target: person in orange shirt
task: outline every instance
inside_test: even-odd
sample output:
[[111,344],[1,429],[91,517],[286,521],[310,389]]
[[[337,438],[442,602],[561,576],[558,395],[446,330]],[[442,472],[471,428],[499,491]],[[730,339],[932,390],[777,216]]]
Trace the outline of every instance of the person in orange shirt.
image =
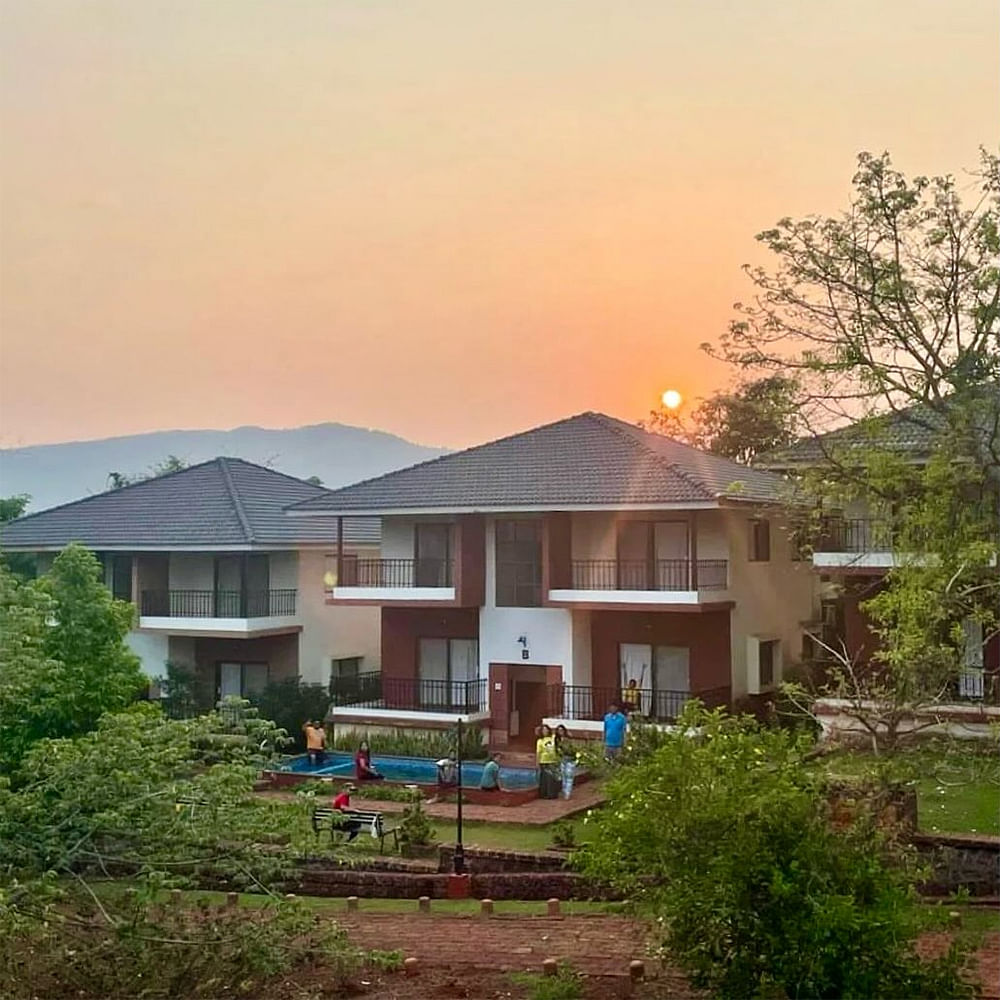
[[314,767],[321,766],[325,761],[325,753],[326,733],[320,721],[307,721],[302,728],[306,738],[306,744],[310,765]]

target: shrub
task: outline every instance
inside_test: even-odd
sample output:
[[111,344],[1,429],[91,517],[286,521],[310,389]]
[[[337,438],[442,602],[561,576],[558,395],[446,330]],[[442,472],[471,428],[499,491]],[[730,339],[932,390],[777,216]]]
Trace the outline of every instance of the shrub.
[[325,720],[330,701],[327,686],[320,684],[302,683],[296,677],[269,683],[260,691],[249,696],[249,700],[259,711],[261,716],[269,719],[288,732],[294,741],[295,750],[302,753],[305,749],[305,741],[302,728],[307,720]]
[[[381,754],[439,759],[456,750],[456,735],[454,730],[409,733],[396,731],[390,733],[380,732],[369,733],[364,730],[352,729],[336,733],[331,744],[332,749],[354,752],[362,740],[366,740],[369,744],[373,758]],[[486,759],[486,750],[483,731],[478,727],[469,727],[464,730],[462,748],[464,760]]]
[[943,959],[923,963],[913,948],[922,923],[912,887],[919,873],[908,853],[888,840],[863,808],[845,828],[835,828],[829,821],[824,782],[804,760],[812,741],[777,728],[761,728],[755,721],[688,706],[676,731],[645,759],[621,767],[607,785],[608,806],[587,818],[593,834],[573,859],[588,874],[647,904],[660,919],[661,944],[697,987],[721,998],[780,997],[963,997],[971,993],[960,977],[962,955],[956,947]]
[[398,831],[400,841],[403,846],[421,846],[428,845],[434,838],[435,834],[427,816],[422,807],[421,801],[417,799],[413,804],[404,808]]
[[555,976],[547,976],[534,972],[514,973],[510,978],[514,983],[525,988],[530,1000],[580,1000],[583,996],[583,983],[581,975],[567,963],[561,963]]
[[576,846],[575,831],[573,824],[567,820],[561,820],[552,825],[552,841],[554,845],[566,848],[571,848]]

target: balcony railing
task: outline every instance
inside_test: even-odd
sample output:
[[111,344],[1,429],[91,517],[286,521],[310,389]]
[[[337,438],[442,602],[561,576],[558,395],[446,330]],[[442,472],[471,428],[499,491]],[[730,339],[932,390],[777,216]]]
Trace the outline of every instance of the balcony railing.
[[351,678],[338,678],[330,683],[331,705],[338,707],[416,710],[462,714],[473,713],[486,710],[488,693],[486,679],[458,680],[383,677],[382,673],[370,672]]
[[453,586],[453,563],[449,560],[425,558],[415,559],[394,559],[369,559],[345,560],[341,571],[342,577],[336,585],[340,587],[391,588],[444,588]]
[[892,551],[892,532],[889,522],[881,519],[863,518],[827,518],[823,522],[813,549],[818,552],[846,552],[855,553],[888,552]]
[[[688,700],[698,698],[709,708],[730,704],[730,690],[727,686],[703,691],[695,692],[650,688],[641,688],[628,693],[634,707],[628,714],[659,722],[669,722],[675,720]],[[556,685],[549,688],[549,715],[574,720],[601,721],[612,703],[623,704],[623,688],[601,687],[573,685]]]
[[238,590],[146,590],[141,593],[141,612],[142,616],[180,618],[253,618],[295,615],[297,593],[295,589],[242,591]]
[[[572,560],[572,589],[617,591],[638,590],[666,591],[725,590],[728,584],[728,565],[726,560],[698,560],[695,564],[685,559],[648,561],[594,560]],[[696,578],[691,571],[696,568]]]

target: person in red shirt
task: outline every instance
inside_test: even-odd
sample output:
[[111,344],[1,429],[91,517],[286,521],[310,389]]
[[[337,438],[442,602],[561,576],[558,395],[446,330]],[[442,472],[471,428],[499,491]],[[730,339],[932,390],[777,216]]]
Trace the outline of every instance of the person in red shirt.
[[356,779],[359,781],[382,780],[385,777],[375,770],[371,763],[371,755],[369,745],[366,741],[361,741],[359,748],[354,757],[354,761],[356,773]]
[[[353,784],[348,784],[342,788],[334,798],[332,804],[333,809],[343,812],[349,811],[350,807],[350,794],[357,789]],[[361,823],[355,820],[348,820],[342,828],[347,834],[347,842],[353,841],[361,831],[362,827]]]

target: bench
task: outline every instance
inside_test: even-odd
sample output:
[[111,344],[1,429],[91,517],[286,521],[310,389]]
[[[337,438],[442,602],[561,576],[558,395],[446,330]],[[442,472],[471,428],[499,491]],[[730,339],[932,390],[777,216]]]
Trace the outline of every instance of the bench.
[[196,807],[209,805],[208,800],[201,796],[197,795],[188,795],[184,796],[178,796],[175,802],[175,812],[180,813],[187,809],[189,819],[194,817]]
[[359,836],[371,835],[379,839],[380,853],[384,853],[385,839],[391,835],[395,849],[399,848],[397,825],[386,825],[382,812],[351,809],[339,810],[328,807],[317,806],[313,810],[311,820],[314,833],[318,836],[324,828],[329,829],[331,842],[339,836],[346,836],[346,824],[357,823],[360,827]]

